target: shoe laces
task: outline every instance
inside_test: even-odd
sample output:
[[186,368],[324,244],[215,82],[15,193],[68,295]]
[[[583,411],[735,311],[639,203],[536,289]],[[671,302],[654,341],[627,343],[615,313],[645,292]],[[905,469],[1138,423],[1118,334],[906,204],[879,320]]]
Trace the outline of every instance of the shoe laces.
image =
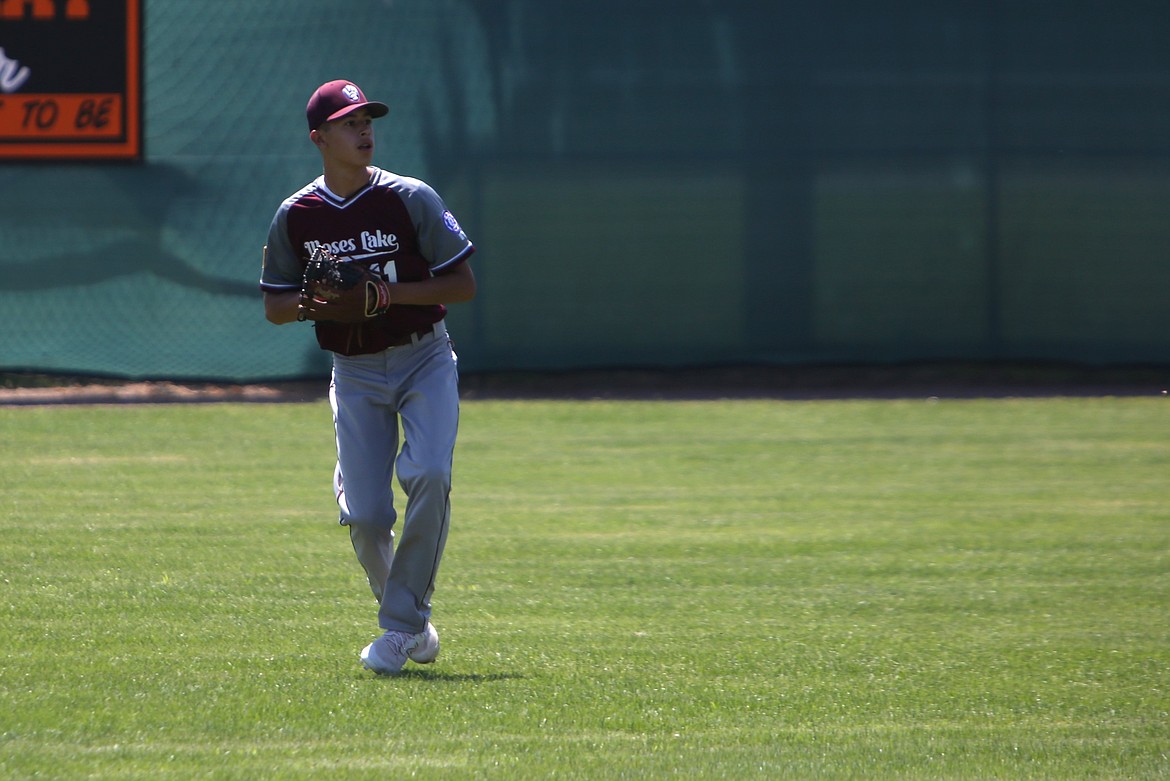
[[417,635],[413,635],[409,633],[396,631],[386,633],[383,637],[384,641],[395,655],[404,656],[418,644],[419,640]]

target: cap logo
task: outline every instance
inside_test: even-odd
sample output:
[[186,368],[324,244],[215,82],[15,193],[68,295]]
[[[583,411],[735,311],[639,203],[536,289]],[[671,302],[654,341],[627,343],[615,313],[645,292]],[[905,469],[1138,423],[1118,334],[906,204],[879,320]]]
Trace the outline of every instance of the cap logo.
[[358,102],[361,98],[361,94],[358,88],[352,84],[347,84],[342,90],[343,96],[351,102]]

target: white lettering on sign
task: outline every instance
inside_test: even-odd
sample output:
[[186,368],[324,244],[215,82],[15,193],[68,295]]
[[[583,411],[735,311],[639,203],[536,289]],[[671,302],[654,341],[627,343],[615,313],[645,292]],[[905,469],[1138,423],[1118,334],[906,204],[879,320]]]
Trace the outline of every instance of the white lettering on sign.
[[7,57],[4,52],[3,48],[0,48],[0,92],[11,93],[16,91],[27,81],[31,74],[30,69],[26,66],[21,66],[18,60]]

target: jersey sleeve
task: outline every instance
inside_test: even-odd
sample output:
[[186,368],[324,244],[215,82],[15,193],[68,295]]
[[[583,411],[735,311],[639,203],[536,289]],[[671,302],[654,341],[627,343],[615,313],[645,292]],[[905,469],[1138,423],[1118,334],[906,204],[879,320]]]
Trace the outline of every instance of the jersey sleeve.
[[427,259],[432,273],[437,274],[464,261],[475,251],[475,247],[436,191],[424,182],[414,180],[414,186],[406,200],[406,205],[417,230],[421,254]]
[[299,290],[302,284],[303,269],[300,257],[290,241],[287,228],[289,203],[285,202],[276,212],[269,229],[260,282],[260,289],[267,292],[282,292],[290,290]]

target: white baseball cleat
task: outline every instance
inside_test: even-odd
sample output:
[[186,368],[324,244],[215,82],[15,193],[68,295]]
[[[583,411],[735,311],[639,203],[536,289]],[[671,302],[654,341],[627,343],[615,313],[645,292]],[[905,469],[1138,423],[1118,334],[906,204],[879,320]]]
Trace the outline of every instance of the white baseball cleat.
[[417,663],[426,664],[434,661],[439,651],[439,643],[438,634],[429,622],[423,632],[413,634],[401,631],[389,630],[362,650],[360,657],[364,666],[377,674],[392,675],[400,672],[408,658]]
[[428,620],[425,631],[413,637],[421,638],[415,646],[407,651],[408,658],[418,664],[430,664],[437,658],[440,648],[438,632]]

